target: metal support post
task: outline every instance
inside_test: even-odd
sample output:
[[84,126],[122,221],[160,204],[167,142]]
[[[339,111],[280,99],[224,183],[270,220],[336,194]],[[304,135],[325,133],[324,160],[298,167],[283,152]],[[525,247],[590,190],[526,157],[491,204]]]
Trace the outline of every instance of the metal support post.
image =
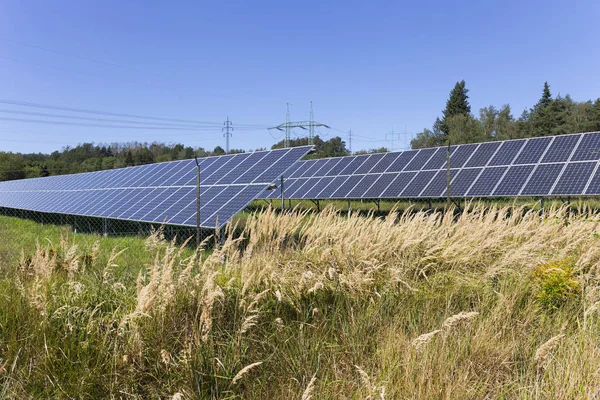
[[105,218],[103,218],[103,236],[106,237],[108,236],[108,220]]
[[197,255],[199,254],[199,250],[201,241],[201,231],[200,227],[201,223],[201,217],[200,213],[201,205],[201,192],[200,188],[201,176],[200,164],[196,156],[195,158],[196,166],[197,166],[196,187],[196,247]]
[[282,214],[285,210],[285,206],[284,189],[284,179],[283,174],[280,178],[280,188],[281,204]]

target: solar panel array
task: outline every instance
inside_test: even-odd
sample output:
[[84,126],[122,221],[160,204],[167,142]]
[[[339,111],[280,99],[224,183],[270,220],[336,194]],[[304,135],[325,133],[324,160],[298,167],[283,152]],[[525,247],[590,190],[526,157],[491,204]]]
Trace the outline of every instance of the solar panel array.
[[[600,194],[600,172],[597,167],[600,156],[600,132],[576,134],[450,146],[450,193],[452,197],[553,196],[579,196]],[[343,199],[420,198],[446,197],[447,177],[446,162],[448,147],[439,147],[414,150],[305,161],[299,161],[289,170],[284,189],[284,197],[295,199]],[[280,191],[262,192],[260,198],[275,198],[280,196]]]
[[[144,222],[165,223],[173,225],[196,226],[196,164],[194,160],[183,160],[133,167],[78,174],[0,182],[0,207],[61,214],[88,216]],[[201,226],[211,228],[223,225],[248,204],[296,162],[310,151],[312,146],[203,158],[199,159],[201,171]]]

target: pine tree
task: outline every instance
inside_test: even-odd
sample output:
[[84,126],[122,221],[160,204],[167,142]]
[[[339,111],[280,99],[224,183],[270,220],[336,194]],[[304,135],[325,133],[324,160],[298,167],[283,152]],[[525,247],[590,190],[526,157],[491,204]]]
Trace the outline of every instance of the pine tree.
[[552,101],[552,97],[550,89],[550,87],[547,81],[544,83],[542,96],[538,102],[534,107],[533,110],[535,111],[546,108],[547,107],[551,105]]
[[449,133],[448,119],[457,115],[469,115],[472,110],[468,101],[469,96],[467,94],[469,90],[466,88],[466,84],[464,80],[456,83],[450,94],[448,101],[447,101],[445,110],[443,110],[443,116],[441,121],[440,130],[446,135],[450,134]]

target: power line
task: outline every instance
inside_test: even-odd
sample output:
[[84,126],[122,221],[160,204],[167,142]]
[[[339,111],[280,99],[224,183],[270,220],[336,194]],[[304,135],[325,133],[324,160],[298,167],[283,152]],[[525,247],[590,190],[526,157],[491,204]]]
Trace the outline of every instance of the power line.
[[21,106],[39,108],[50,109],[82,113],[129,118],[138,119],[147,119],[152,120],[176,122],[192,124],[211,125],[220,126],[220,123],[205,121],[192,120],[169,118],[149,116],[133,114],[118,113],[88,109],[67,107],[19,101],[6,99],[0,99],[0,103]]
[[[107,122],[114,123],[141,124],[146,124],[150,122],[144,121],[134,121],[119,119],[109,119],[89,117],[75,116],[58,114],[33,112],[17,110],[5,109],[0,109],[0,113],[34,116],[80,120],[85,121]],[[178,127],[196,127],[200,128],[200,125],[190,125],[184,124],[170,123],[152,122],[152,124],[157,126]],[[207,125],[207,127],[214,127],[211,125]]]

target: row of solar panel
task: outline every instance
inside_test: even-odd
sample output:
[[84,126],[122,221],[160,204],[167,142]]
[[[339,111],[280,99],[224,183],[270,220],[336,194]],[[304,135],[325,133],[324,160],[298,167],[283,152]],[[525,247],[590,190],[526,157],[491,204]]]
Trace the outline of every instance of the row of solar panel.
[[[600,159],[600,133],[588,133],[535,138],[450,146],[450,168],[461,168],[493,166],[526,165],[530,164],[596,160]],[[289,178],[300,178],[381,173],[388,172],[400,172],[442,169],[446,167],[447,147],[439,147],[405,151],[307,161],[301,161],[290,171]]]
[[[191,226],[196,225],[196,187],[187,185],[195,184],[196,166],[194,160],[186,160],[92,173],[70,175],[5,182],[0,182],[0,207],[20,209],[40,212],[87,216]],[[286,171],[310,150],[312,145],[296,148],[200,159],[202,175],[201,198],[201,226],[209,228],[223,225],[248,204],[272,182]]]
[[[126,168],[71,175],[65,175],[4,182],[0,183],[0,190],[7,191],[58,190],[81,190],[107,188],[145,187],[167,187],[191,185],[195,185],[196,175],[196,165],[194,160],[183,160]],[[284,150],[236,154],[227,156],[203,158],[199,159],[201,171],[202,185],[220,185],[262,183],[271,183],[285,170],[290,167],[290,160],[296,161],[308,152],[306,146]]]
[[[547,164],[455,169],[450,169],[450,191],[452,196],[461,197],[528,196],[568,195],[600,195],[600,172],[597,168],[598,162],[575,162]],[[433,171],[428,171],[375,174],[314,178],[291,178],[285,181],[284,198],[313,199],[389,198],[446,197],[447,171],[443,170]],[[278,198],[280,191],[263,192],[261,198]]]
[[[40,192],[25,195],[18,192],[0,192],[0,206],[11,208],[42,212],[129,220],[194,226],[196,222],[196,189],[192,187],[180,187],[178,188],[148,188],[91,190],[66,192],[62,191]],[[244,187],[234,186],[214,186],[201,190],[201,226],[214,228],[218,221],[221,226],[265,189],[263,185],[249,185]]]

